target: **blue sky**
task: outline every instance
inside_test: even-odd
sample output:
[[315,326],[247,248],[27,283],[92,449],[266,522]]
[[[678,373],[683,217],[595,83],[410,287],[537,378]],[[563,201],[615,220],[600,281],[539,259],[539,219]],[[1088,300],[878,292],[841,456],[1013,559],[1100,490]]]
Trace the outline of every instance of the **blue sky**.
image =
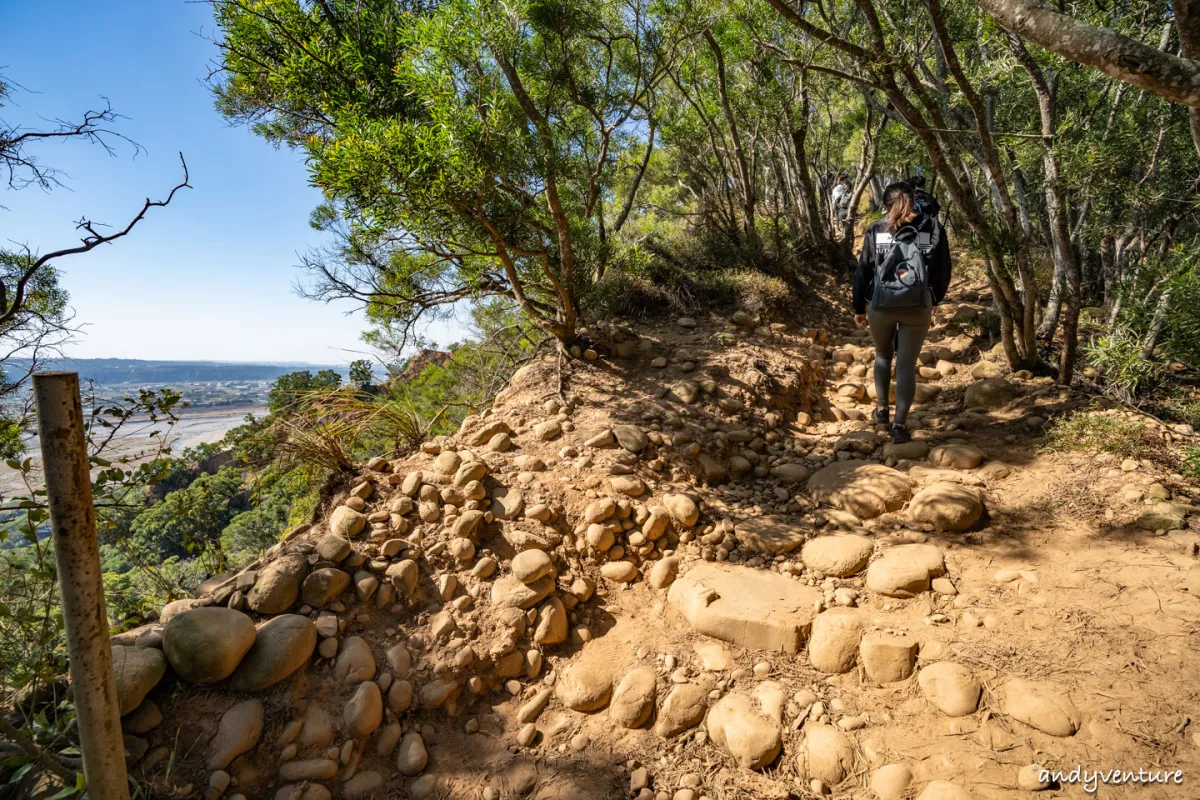
[[[0,192],[0,240],[26,243],[43,252],[77,244],[74,222],[82,216],[114,224],[129,220],[148,196],[160,199],[180,178],[178,151],[187,158],[193,189],[179,193],[167,209],[154,209],[130,236],[114,244],[58,262],[78,320],[88,327],[67,354],[76,357],[298,361],[339,364],[356,357],[345,350],[365,350],[358,337],[365,324],[351,303],[325,305],[295,296],[297,254],[323,240],[306,222],[321,195],[311,186],[300,154],[273,148],[242,127],[230,127],[213,109],[212,98],[202,80],[216,48],[199,34],[213,32],[208,5],[180,0],[126,0],[98,5],[77,0],[43,0],[33,3],[0,2],[0,67],[7,78],[25,86],[0,113],[8,121],[35,127],[41,117],[72,119],[102,104],[102,94],[125,118],[115,128],[146,148],[141,155],[118,143],[115,159],[93,145],[57,143],[40,148],[41,163],[64,170],[67,187],[48,194],[36,188]],[[450,341],[458,330],[429,330],[432,339]]]

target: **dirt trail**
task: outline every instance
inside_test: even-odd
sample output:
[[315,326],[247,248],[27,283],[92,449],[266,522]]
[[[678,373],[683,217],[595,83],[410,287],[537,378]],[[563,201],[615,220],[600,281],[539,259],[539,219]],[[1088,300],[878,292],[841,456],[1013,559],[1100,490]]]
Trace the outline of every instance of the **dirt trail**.
[[[958,286],[928,337],[910,445],[894,447],[869,426],[871,347],[847,317],[763,321],[748,317],[596,327],[596,361],[543,359],[522,370],[488,413],[402,462],[368,464],[322,514],[244,574],[211,580],[199,598],[164,610],[169,622],[119,636],[131,656],[166,645],[166,679],[144,680],[136,700],[162,709],[161,722],[131,735],[138,775],[163,796],[247,797],[656,798],[992,798],[1084,796],[1083,785],[1038,786],[1038,769],[1183,771],[1183,783],[1100,787],[1098,797],[1179,798],[1200,796],[1199,664],[1196,488],[1157,464],[1040,449],[1047,420],[1072,412],[1125,413],[1081,392],[1010,370],[972,338],[975,320],[991,303],[985,291]],[[234,691],[256,650],[232,654],[228,671],[202,688],[171,677],[217,634],[180,632],[193,607],[219,605],[261,621],[287,610],[319,631],[272,646],[260,629],[255,645],[280,663],[268,688]],[[745,570],[755,570],[790,600],[755,619],[738,618]],[[259,731],[228,710],[258,701]],[[240,735],[245,746],[223,763],[212,752]]]

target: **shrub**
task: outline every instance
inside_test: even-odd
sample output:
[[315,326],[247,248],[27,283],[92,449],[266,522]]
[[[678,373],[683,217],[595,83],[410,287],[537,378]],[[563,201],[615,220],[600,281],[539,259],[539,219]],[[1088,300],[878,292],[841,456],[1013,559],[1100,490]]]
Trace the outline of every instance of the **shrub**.
[[1086,361],[1098,371],[1106,387],[1125,400],[1131,400],[1140,393],[1150,390],[1160,381],[1161,376],[1159,366],[1142,358],[1142,342],[1128,329],[1118,328],[1109,334],[1101,336],[1083,348],[1083,354]]
[[1181,460],[1179,470],[1182,475],[1193,480],[1200,479],[1200,445],[1188,445],[1184,448]]
[[743,269],[688,269],[663,262],[658,262],[646,268],[646,272],[611,272],[593,286],[587,301],[589,310],[597,317],[624,317],[647,318],[669,313],[684,315],[702,311],[741,308],[752,313],[784,314],[795,300],[790,289],[783,280],[755,270]]

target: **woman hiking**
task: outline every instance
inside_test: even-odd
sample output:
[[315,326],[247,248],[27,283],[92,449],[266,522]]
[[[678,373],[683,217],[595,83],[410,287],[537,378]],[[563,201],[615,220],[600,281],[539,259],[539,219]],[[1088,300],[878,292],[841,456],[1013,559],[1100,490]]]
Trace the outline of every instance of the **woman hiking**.
[[[916,210],[913,186],[904,182],[888,184],[884,191],[885,217],[866,229],[853,285],[853,306],[856,324],[861,328],[869,327],[876,350],[874,369],[876,404],[872,419],[876,426],[890,427],[892,442],[903,443],[912,439],[906,427],[908,412],[915,395],[917,359],[931,323],[932,309],[942,301],[949,285],[951,276],[951,258],[944,231],[937,219]],[[895,417],[889,421],[889,397],[893,357],[896,363]]]

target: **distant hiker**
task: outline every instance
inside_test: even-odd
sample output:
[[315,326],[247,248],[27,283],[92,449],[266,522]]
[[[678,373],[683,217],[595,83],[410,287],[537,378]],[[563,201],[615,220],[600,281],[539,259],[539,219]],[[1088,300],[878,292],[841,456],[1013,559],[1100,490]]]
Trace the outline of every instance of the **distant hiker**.
[[941,205],[933,195],[925,190],[925,177],[919,174],[910,177],[905,181],[913,187],[914,198],[917,211],[938,220]]
[[832,203],[836,221],[840,224],[845,220],[848,214],[851,200],[852,188],[847,175],[843,174],[838,176],[837,181],[832,193]]
[[[876,390],[876,407],[872,418],[875,425],[889,427],[892,441],[900,444],[912,439],[906,428],[907,415],[915,395],[917,359],[931,323],[932,309],[942,301],[949,285],[951,276],[951,258],[943,227],[934,217],[916,210],[913,189],[908,183],[889,184],[884,191],[885,218],[867,228],[853,284],[853,306],[856,324],[861,328],[869,327],[876,349],[873,378]],[[889,422],[889,398],[893,356],[896,363],[895,418]]]

